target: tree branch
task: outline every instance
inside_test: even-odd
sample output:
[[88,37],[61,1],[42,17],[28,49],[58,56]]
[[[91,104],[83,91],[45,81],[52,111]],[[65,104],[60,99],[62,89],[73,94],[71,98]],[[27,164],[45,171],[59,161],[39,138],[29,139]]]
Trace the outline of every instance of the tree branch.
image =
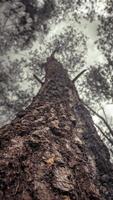
[[102,105],[101,107],[101,103],[99,104],[103,112],[106,122],[108,123],[107,117],[104,109]]
[[86,70],[86,69],[82,70],[72,81],[74,83]]
[[112,146],[113,144],[113,140],[107,136],[108,135],[104,133],[104,131],[99,127],[101,126],[98,126],[95,122],[94,124],[102,134],[111,144]]
[[36,80],[42,85],[44,84],[35,74],[33,75]]
[[97,116],[101,119],[108,129],[111,135],[113,136],[113,131],[109,124],[108,123],[105,119],[103,119],[105,118],[100,115],[90,107],[86,104],[84,103],[85,106],[90,110]]

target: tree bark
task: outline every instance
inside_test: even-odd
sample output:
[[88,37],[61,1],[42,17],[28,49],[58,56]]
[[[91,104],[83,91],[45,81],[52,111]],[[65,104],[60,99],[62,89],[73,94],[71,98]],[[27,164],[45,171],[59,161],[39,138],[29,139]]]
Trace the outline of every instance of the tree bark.
[[3,200],[113,200],[113,168],[110,159],[109,152],[98,135],[89,112],[85,107],[79,97],[73,82],[70,80],[66,70],[55,58],[50,57],[45,64],[45,73],[46,71],[45,81],[36,97],[32,101],[31,105],[18,115],[10,124],[5,126],[0,129],[0,199]]

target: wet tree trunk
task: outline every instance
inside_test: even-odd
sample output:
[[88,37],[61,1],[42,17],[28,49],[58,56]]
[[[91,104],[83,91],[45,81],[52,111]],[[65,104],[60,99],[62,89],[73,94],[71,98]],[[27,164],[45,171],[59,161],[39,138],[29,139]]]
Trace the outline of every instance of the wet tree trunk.
[[33,100],[32,104],[17,116],[10,125],[7,125],[0,129],[0,199],[3,200],[113,200],[113,169],[111,164],[110,164],[108,151],[95,130],[91,117],[89,113],[80,100],[74,85],[68,76],[67,72],[58,61],[51,57],[48,60],[45,66],[46,75],[45,82],[42,86],[37,96]]

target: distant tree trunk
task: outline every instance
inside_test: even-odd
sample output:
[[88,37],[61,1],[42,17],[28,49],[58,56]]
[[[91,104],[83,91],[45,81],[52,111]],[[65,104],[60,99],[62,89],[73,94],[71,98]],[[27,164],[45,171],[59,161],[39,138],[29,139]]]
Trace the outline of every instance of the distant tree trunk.
[[45,78],[45,82],[42,86],[38,94],[33,100],[32,104],[24,111],[18,114],[18,116],[9,124],[0,129],[0,199],[3,200],[113,200],[113,169],[109,160],[110,158],[108,151],[106,147],[101,140],[96,131],[89,113],[82,103],[72,82],[69,78],[67,72],[57,60],[52,57],[50,57],[45,65],[45,70],[46,74]]

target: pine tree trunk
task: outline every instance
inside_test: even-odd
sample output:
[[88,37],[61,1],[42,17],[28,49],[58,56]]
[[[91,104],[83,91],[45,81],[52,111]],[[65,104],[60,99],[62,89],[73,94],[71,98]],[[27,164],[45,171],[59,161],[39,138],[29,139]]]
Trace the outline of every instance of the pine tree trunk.
[[33,100],[32,104],[24,111],[18,114],[18,116],[9,124],[0,129],[0,199],[3,200],[113,200],[113,169],[109,160],[110,158],[108,151],[95,130],[91,117],[89,113],[82,103],[72,82],[69,78],[67,72],[58,61],[51,57],[50,57],[45,65],[45,69],[46,73],[45,82],[42,86],[37,96]]

